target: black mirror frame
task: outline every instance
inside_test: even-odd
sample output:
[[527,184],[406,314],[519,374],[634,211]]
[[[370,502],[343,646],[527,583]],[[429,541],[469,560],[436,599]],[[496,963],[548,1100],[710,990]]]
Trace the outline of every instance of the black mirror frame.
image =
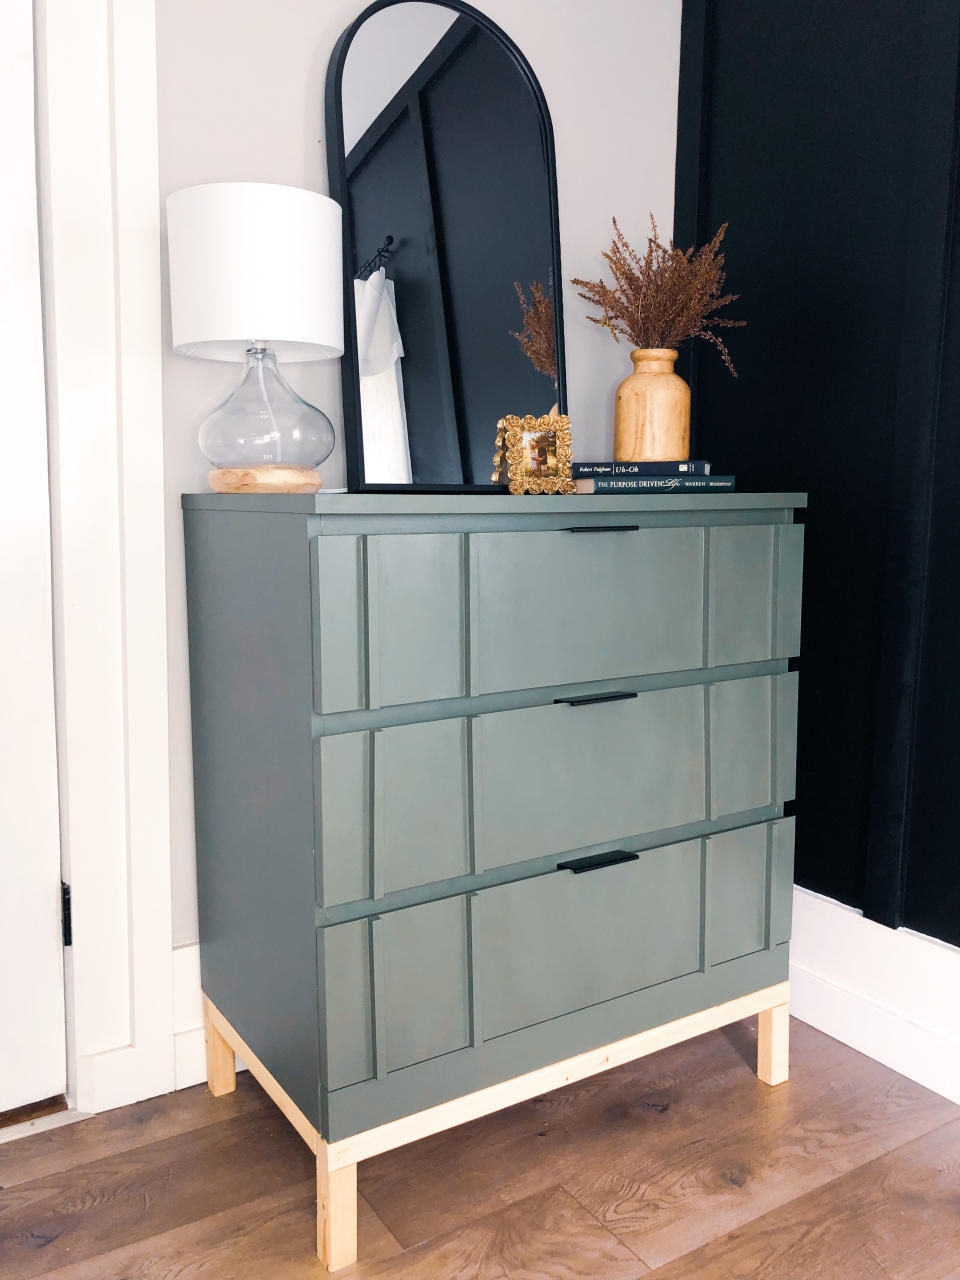
[[[362,429],[358,365],[356,355],[356,323],[353,289],[346,286],[353,280],[352,246],[345,225],[343,240],[344,355],[341,360],[343,427],[348,491],[353,492],[448,492],[481,493],[503,491],[503,485],[448,485],[424,484],[397,485],[367,484],[364,480]],[[553,282],[558,409],[561,414],[567,413],[562,295],[562,282],[555,147],[551,117],[541,86],[522,52],[493,20],[463,0],[426,0],[470,18],[499,41],[527,83],[539,109],[545,153],[551,222],[551,267]],[[346,223],[348,193],[342,109],[342,81],[348,50],[361,25],[374,14],[407,0],[373,0],[344,31],[334,47],[328,66],[325,87],[325,123],[329,193],[342,207]],[[491,434],[491,461],[493,452],[493,430]]]

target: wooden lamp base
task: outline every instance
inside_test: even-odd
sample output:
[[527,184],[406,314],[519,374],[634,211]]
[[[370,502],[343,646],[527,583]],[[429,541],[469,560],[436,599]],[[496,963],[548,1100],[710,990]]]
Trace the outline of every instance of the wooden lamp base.
[[257,494],[290,493],[304,494],[317,492],[322,486],[321,476],[315,469],[274,464],[253,467],[215,468],[210,471],[208,478],[209,486],[214,492],[234,494],[241,493]]

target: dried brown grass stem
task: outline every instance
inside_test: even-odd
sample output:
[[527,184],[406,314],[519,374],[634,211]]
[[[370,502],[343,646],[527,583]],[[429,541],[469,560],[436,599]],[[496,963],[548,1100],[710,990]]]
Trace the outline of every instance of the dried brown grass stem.
[[515,289],[521,306],[523,326],[519,332],[511,331],[511,335],[516,339],[524,353],[539,372],[551,378],[557,384],[554,310],[552,298],[539,280],[531,284],[531,297],[529,302],[519,281],[515,283]]
[[746,322],[720,316],[716,313],[740,296],[723,292],[725,281],[724,256],[719,250],[728,226],[724,222],[709,243],[695,251],[692,247],[685,251],[660,239],[655,219],[650,215],[652,231],[642,258],[629,244],[614,217],[614,237],[610,249],[603,254],[613,276],[613,286],[603,281],[572,280],[582,298],[597,308],[600,314],[586,317],[592,322],[608,329],[618,343],[622,335],[638,348],[675,348],[689,338],[702,338],[717,347],[729,371],[737,376],[726,344],[714,329],[743,326]]

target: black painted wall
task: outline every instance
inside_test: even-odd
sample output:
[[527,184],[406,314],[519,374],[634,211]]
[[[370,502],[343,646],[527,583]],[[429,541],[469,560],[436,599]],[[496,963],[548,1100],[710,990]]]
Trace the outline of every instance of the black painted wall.
[[960,771],[960,680],[957,673],[960,645],[960,541],[958,530],[960,483],[960,217],[954,221],[943,335],[943,355],[938,422],[933,454],[933,483],[922,647],[917,694],[916,733],[903,882],[903,922],[913,929],[960,944],[960,851],[956,835],[956,796]]
[[909,923],[960,943],[960,857],[952,853],[948,779],[960,776],[959,694],[940,695],[960,646],[957,612],[960,561],[952,534],[960,392],[953,372],[960,358],[958,321],[946,324],[954,182],[960,5],[949,0],[807,0],[800,6],[757,0],[684,0],[675,239],[684,246],[703,240],[727,220],[728,285],[743,296],[731,311],[749,322],[728,340],[740,377],[733,380],[707,346],[686,362],[694,397],[694,453],[737,475],[740,488],[808,489],[797,816],[798,882],[858,907],[887,924]]

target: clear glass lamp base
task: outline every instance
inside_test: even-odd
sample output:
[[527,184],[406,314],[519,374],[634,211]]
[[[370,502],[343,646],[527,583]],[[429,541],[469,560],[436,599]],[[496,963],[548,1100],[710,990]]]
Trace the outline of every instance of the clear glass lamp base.
[[321,487],[321,479],[316,469],[332,452],[335,440],[333,427],[326,415],[297,395],[278,372],[274,353],[258,342],[248,349],[245,372],[236,390],[201,423],[199,438],[200,449],[215,468],[209,474],[210,489],[223,493],[313,493]]

